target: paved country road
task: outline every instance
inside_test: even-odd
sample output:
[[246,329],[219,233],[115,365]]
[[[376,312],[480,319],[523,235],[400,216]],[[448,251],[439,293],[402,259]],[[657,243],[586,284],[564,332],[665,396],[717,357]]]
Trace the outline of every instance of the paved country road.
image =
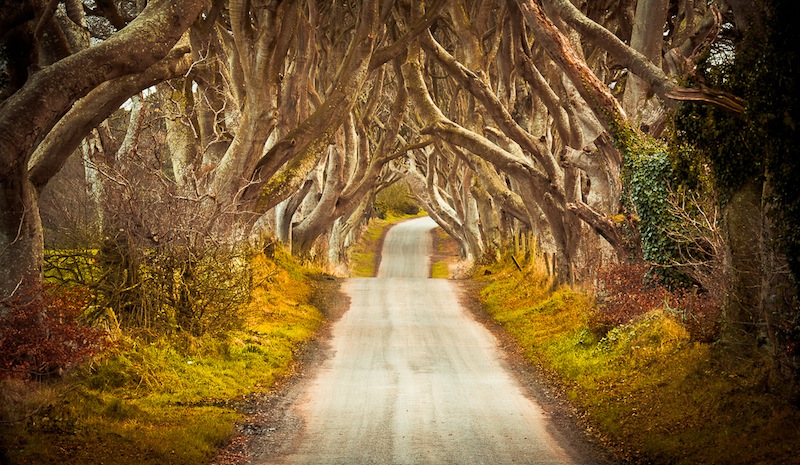
[[302,383],[293,409],[304,425],[288,455],[262,463],[299,464],[545,464],[590,463],[588,459],[565,449],[551,436],[552,426],[540,407],[524,395],[522,389],[504,365],[495,337],[462,308],[453,280],[429,279],[430,231],[436,225],[430,218],[419,218],[392,227],[385,240],[378,278],[348,279],[342,288],[351,300],[349,311],[333,326],[329,357],[308,381]]

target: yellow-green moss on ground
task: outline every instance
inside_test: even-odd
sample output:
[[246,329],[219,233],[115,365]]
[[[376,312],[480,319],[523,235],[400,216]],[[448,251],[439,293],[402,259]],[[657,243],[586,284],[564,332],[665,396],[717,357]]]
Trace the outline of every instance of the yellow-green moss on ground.
[[83,370],[55,383],[44,386],[35,396],[25,394],[26,385],[8,382],[1,387],[7,395],[17,394],[21,402],[11,415],[34,411],[28,418],[11,426],[3,425],[0,462],[17,464],[62,463],[98,464],[206,464],[234,431],[235,422],[243,418],[233,407],[245,394],[268,391],[277,380],[290,374],[296,351],[312,336],[323,321],[323,314],[309,304],[312,294],[311,282],[316,272],[302,267],[280,249],[273,260],[259,254],[252,259],[255,288],[252,303],[246,311],[246,328],[223,335],[198,338],[183,336],[162,337],[150,343],[124,336],[115,347]]
[[552,290],[550,280],[530,267],[521,272],[507,261],[488,269],[480,268],[474,276],[487,283],[481,296],[489,313],[514,336],[529,359],[550,372],[603,438],[614,448],[620,459],[641,463],[694,464],[699,463],[754,464],[795,464],[800,450],[800,412],[788,402],[765,391],[767,371],[765,362],[711,344],[692,341],[680,321],[667,310],[656,310],[629,324],[615,328],[601,337],[588,325],[595,310],[593,299],[586,293],[563,287]]

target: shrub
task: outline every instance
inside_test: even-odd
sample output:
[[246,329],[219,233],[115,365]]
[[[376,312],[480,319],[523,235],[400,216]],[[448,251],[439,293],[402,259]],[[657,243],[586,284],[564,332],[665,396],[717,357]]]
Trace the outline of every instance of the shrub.
[[78,286],[88,289],[89,301],[85,319],[96,324],[106,323],[128,329],[135,329],[156,335],[180,330],[199,337],[207,333],[218,333],[241,327],[243,307],[249,302],[252,283],[249,251],[246,247],[234,246],[219,242],[198,240],[188,244],[175,241],[165,241],[150,247],[133,245],[137,242],[127,230],[107,239],[98,250],[85,249],[57,250],[48,251],[45,263],[45,275],[49,281],[61,285]]
[[49,287],[45,289],[21,291],[5,305],[4,311],[0,317],[0,378],[41,379],[60,374],[69,367],[79,363],[98,351],[101,347],[100,341],[103,333],[97,329],[87,327],[79,323],[79,317],[85,309],[88,293],[82,288],[60,289]]
[[604,333],[613,328],[630,322],[663,304],[666,296],[666,290],[653,279],[648,278],[649,265],[642,263],[627,263],[611,265],[600,270],[597,277],[597,294],[599,307],[591,323],[593,327]]
[[693,340],[704,342],[711,342],[716,340],[720,326],[721,308],[716,298],[708,292],[700,292],[697,288],[686,290],[671,291],[671,300],[674,304],[667,303],[667,309],[672,311],[682,322],[686,327]]
[[651,276],[651,267],[645,263],[626,263],[613,265],[603,269],[598,273],[596,289],[599,307],[590,323],[593,328],[604,334],[613,328],[629,323],[654,310],[662,308],[672,313],[683,323],[693,340],[709,342],[716,339],[720,313],[720,308],[715,298],[697,287],[668,289],[661,285],[659,281]]

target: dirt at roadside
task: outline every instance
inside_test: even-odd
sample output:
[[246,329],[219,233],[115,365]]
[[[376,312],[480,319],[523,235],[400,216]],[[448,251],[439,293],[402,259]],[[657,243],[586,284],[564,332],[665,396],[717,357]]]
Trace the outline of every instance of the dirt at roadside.
[[292,407],[299,398],[303,390],[299,388],[300,384],[313,377],[316,368],[321,366],[330,352],[325,349],[331,336],[331,327],[349,309],[349,297],[340,291],[342,279],[328,276],[318,277],[313,284],[314,290],[311,303],[325,315],[326,319],[319,331],[296,355],[296,360],[288,376],[275,384],[269,393],[261,394],[252,394],[241,400],[235,408],[246,416],[245,420],[236,426],[236,433],[213,460],[211,465],[231,465],[252,464],[270,462],[294,450],[296,442],[300,438],[303,427],[303,420],[295,415]]

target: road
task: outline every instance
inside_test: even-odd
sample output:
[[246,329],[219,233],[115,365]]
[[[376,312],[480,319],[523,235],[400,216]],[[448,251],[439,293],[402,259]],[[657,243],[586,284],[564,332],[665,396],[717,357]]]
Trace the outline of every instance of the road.
[[401,223],[390,230],[385,241],[378,278],[347,279],[343,289],[351,299],[350,308],[332,329],[331,355],[307,384],[296,408],[305,425],[295,451],[277,462],[283,464],[553,464],[580,463],[580,459],[572,458],[553,438],[547,417],[537,405],[526,397],[512,375],[504,366],[496,341],[489,331],[471,318],[459,302],[457,290],[451,280],[428,279],[431,230],[436,224],[427,217]]

